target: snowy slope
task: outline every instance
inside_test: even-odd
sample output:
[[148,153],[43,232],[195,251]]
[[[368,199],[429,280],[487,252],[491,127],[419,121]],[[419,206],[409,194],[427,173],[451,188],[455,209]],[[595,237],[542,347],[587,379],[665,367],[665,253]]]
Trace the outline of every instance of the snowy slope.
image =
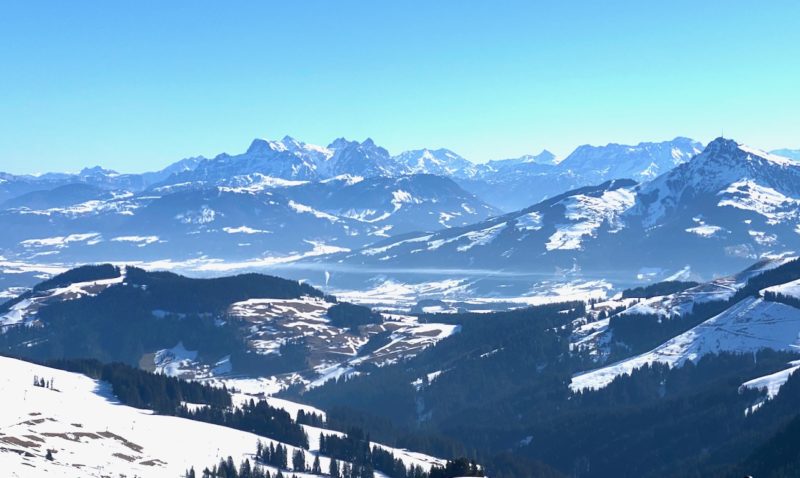
[[720,207],[730,207],[751,211],[770,219],[776,219],[775,214],[795,206],[794,197],[800,195],[800,166],[792,160],[754,149],[727,139],[717,138],[699,155],[642,187],[640,208],[646,225],[655,225],[668,214],[674,211],[682,204],[692,200],[701,202],[707,200],[704,196],[708,194],[721,197],[716,203]]
[[645,365],[657,362],[673,366],[680,366],[688,360],[694,361],[707,354],[726,352],[751,353],[763,349],[785,350],[794,351],[800,350],[800,310],[780,303],[767,302],[760,298],[748,298],[736,304],[729,309],[648,352],[599,369],[579,374],[573,377],[570,387],[574,390],[597,389],[606,386],[617,376],[628,374]]
[[190,261],[205,263],[245,263],[244,267],[291,261],[327,248],[329,252],[359,248],[392,235],[467,225],[496,215],[498,211],[462,189],[450,179],[429,175],[359,178],[347,175],[316,182],[284,180],[257,174],[223,180],[218,186],[204,184],[181,187],[162,187],[141,193],[99,191],[96,198],[75,197],[32,199],[0,211],[0,222],[8,227],[0,242],[5,260],[59,266],[92,262],[168,261],[174,264]]
[[800,361],[791,361],[787,369],[750,380],[741,385],[745,388],[760,390],[766,390],[768,398],[772,398],[778,394],[781,388],[786,382],[790,376],[800,369]]
[[800,299],[800,280],[794,281],[779,285],[770,287],[765,289],[761,292],[770,292],[798,299]]
[[[674,294],[643,299],[636,304],[622,311],[620,315],[643,314],[657,314],[667,318],[684,315],[690,312],[695,304],[713,301],[721,301],[728,300],[740,289],[746,285],[747,281],[763,272],[776,268],[798,258],[788,254],[783,256],[765,259],[748,268],[741,272],[728,276],[721,277]],[[775,286],[779,288],[785,286]]]
[[[490,270],[509,268],[520,270],[529,267],[539,267],[552,270],[553,265],[567,265],[557,260],[550,260],[554,253],[591,250],[592,240],[603,234],[615,234],[623,225],[620,220],[621,215],[634,204],[635,195],[632,181],[611,181],[599,186],[574,190],[520,211],[491,219],[466,227],[447,230],[432,234],[419,234],[382,242],[366,248],[348,256],[345,261],[351,264],[378,264],[382,266],[427,267],[472,268]],[[572,258],[567,266],[571,266]]]
[[[237,465],[245,459],[253,460],[257,442],[276,445],[280,442],[249,433],[215,425],[174,417],[164,416],[119,404],[111,394],[108,385],[80,375],[0,356],[0,367],[3,371],[0,388],[4,406],[0,407],[0,463],[6,476],[17,478],[54,476],[89,477],[179,477],[191,466],[197,470],[218,463],[220,458],[232,457]],[[372,443],[392,452],[408,466],[414,464],[429,470],[431,465],[442,465],[445,461],[423,454]],[[318,434],[342,435],[337,431],[305,426],[310,442],[307,458],[319,452]],[[317,413],[321,411],[302,405],[270,397],[270,404],[294,413],[301,409]],[[34,376],[53,381],[53,389],[33,386]],[[321,469],[328,470],[329,458],[320,455]],[[53,454],[54,461],[45,460],[48,449]],[[239,399],[264,398],[254,394],[244,396]],[[285,444],[290,454],[297,448]],[[296,473],[298,477],[308,478],[310,474]],[[376,472],[378,478],[386,476]]]
[[[230,455],[237,464],[246,457],[252,459],[257,440],[270,441],[249,433],[174,417],[154,415],[150,412],[121,405],[110,395],[108,386],[81,375],[48,368],[0,356],[0,367],[4,371],[0,380],[0,395],[4,398],[0,410],[0,462],[6,476],[25,478],[43,476],[105,477],[139,476],[175,478],[192,466],[198,469],[209,466]],[[53,381],[55,390],[33,386],[34,375]],[[46,450],[53,450],[54,462],[45,460]]]
[[641,299],[622,299],[618,297],[595,305],[586,319],[576,322],[571,341],[572,350],[588,353],[596,361],[601,361],[607,358],[611,351],[610,346],[615,340],[610,325],[610,317],[599,319],[599,313],[604,310],[608,313],[620,316],[653,315],[660,316],[662,320],[676,320],[692,312],[696,305],[714,301],[727,301],[747,284],[748,280],[765,272],[776,268],[796,259],[796,256],[785,255],[779,257],[763,260],[734,275],[720,277],[676,293]]

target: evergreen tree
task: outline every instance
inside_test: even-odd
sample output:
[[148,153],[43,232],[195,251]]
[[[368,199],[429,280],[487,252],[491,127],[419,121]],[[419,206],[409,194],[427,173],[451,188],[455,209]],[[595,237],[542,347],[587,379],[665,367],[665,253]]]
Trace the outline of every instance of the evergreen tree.
[[332,478],[341,478],[339,467],[339,464],[337,460],[332,458],[330,461],[328,473],[331,477]]
[[226,466],[227,478],[238,478],[237,475],[238,475],[233,460],[231,456],[228,456],[226,462]]
[[239,471],[239,478],[253,478],[252,470],[251,465],[249,459],[245,459],[243,463],[241,465]]
[[288,450],[284,445],[279,444],[276,448],[276,454],[277,456],[275,462],[275,466],[281,469],[288,469]]
[[306,472],[306,465],[305,454],[302,449],[297,449],[294,453],[292,459],[292,466],[294,471]]
[[315,458],[312,466],[311,473],[315,475],[321,475],[322,473],[319,457],[320,456],[315,456]]

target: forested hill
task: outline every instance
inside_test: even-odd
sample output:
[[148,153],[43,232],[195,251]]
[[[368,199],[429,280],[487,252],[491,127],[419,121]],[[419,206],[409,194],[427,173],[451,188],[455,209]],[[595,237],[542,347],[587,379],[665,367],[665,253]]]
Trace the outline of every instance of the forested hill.
[[0,306],[0,324],[5,332],[0,337],[0,349],[4,353],[42,360],[66,358],[94,358],[105,362],[118,361],[137,366],[147,353],[174,347],[179,344],[197,353],[198,360],[216,361],[227,355],[240,359],[247,354],[247,344],[238,324],[229,319],[227,311],[230,304],[255,298],[287,299],[326,298],[322,292],[306,284],[261,274],[244,274],[227,277],[203,279],[189,278],[167,272],[150,272],[134,267],[118,267],[106,264],[80,267],[66,272],[41,283],[28,292]]
[[80,267],[56,276],[0,306],[0,353],[40,360],[71,358],[90,358],[106,362],[117,362],[191,379],[236,375],[256,377],[283,376],[287,382],[309,384],[329,373],[336,374],[362,364],[378,365],[413,355],[458,330],[455,325],[418,321],[416,317],[381,314],[363,306],[342,302],[304,283],[260,274],[245,274],[214,278],[190,278],[168,272],[152,272],[134,267],[121,267],[106,264]]

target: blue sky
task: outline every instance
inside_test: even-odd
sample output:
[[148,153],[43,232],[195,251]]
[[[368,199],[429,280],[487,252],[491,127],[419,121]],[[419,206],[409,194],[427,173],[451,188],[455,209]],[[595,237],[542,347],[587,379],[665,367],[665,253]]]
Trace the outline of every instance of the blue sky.
[[51,170],[76,170],[96,163],[122,171],[154,170],[183,157],[243,151],[254,137],[279,138],[286,134],[323,145],[340,136],[361,140],[369,136],[392,152],[421,147],[448,147],[476,162],[548,150],[564,156],[579,144],[669,139],[680,134],[707,141],[721,133],[760,148],[800,147],[800,2],[794,1],[430,1],[378,2],[359,1],[211,2],[195,0],[116,2],[5,0],[0,8],[0,170],[18,173]]

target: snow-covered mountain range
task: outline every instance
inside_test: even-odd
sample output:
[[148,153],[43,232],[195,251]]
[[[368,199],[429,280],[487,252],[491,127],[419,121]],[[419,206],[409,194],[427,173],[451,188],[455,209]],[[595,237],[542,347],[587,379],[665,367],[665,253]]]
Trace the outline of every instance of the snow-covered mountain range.
[[[125,190],[136,193],[154,186],[187,187],[203,187],[232,181],[240,183],[247,182],[249,177],[268,177],[288,181],[318,181],[345,175],[369,178],[377,176],[390,177],[418,174],[430,174],[456,179],[471,192],[488,194],[487,201],[509,210],[518,209],[566,190],[614,179],[628,178],[638,180],[648,179],[686,160],[702,148],[700,143],[684,138],[658,143],[643,143],[633,146],[614,144],[603,146],[581,146],[560,162],[547,150],[537,154],[476,164],[445,148],[412,150],[393,155],[369,138],[361,142],[340,138],[325,146],[312,145],[286,136],[280,140],[254,139],[245,152],[238,154],[220,154],[212,158],[197,157],[180,160],[159,171],[139,174],[124,174],[98,167],[87,168],[76,174],[52,173],[37,175],[13,175],[0,172],[0,202],[29,192],[47,190],[68,184],[81,183],[108,190]],[[491,194],[493,187],[504,187],[504,196]],[[537,191],[525,193],[523,184]],[[547,177],[546,181],[536,182],[540,176]]]
[[31,192],[9,200],[0,212],[0,222],[7,226],[9,233],[0,240],[3,256],[9,260],[36,262],[69,263],[112,261],[183,261],[210,258],[226,261],[254,260],[263,263],[296,259],[300,256],[358,248],[394,234],[462,226],[496,215],[498,211],[462,189],[450,179],[438,176],[422,175],[391,177],[368,177],[340,176],[322,181],[288,181],[254,173],[222,181],[218,185],[154,187],[137,193],[108,190],[83,183],[66,185],[51,190]]
[[760,257],[800,247],[798,207],[800,195],[800,166],[794,161],[750,148],[731,140],[719,138],[708,145],[702,153],[653,179],[637,185],[634,181],[611,181],[599,186],[576,189],[517,212],[487,220],[468,227],[390,239],[347,255],[343,260],[349,264],[440,268],[473,267],[477,269],[552,272],[559,270],[577,270],[610,278],[608,271],[627,275],[628,279],[669,276],[690,271],[704,276],[733,271]]
[[168,267],[191,264],[192,270],[207,271],[269,266],[315,255],[354,250],[385,239],[419,231],[433,232],[454,227],[466,227],[502,213],[494,204],[509,208],[559,194],[572,187],[588,185],[599,179],[660,168],[681,161],[697,147],[697,143],[679,138],[670,142],[630,146],[582,147],[560,163],[550,152],[476,165],[447,149],[421,149],[393,155],[369,139],[360,142],[337,139],[327,146],[310,145],[287,136],[280,140],[254,140],[244,153],[184,159],[154,173],[122,174],[95,166],[76,174],[0,175],[0,221],[9,227],[0,242],[0,252],[7,270],[22,274],[0,276],[3,288],[32,284],[36,276],[53,267],[64,269],[83,262],[136,261]]
[[691,139],[679,137],[669,141],[653,143],[645,142],[631,146],[612,143],[604,146],[582,145],[561,161],[556,161],[554,156],[546,150],[538,155],[500,161],[492,161],[478,166],[473,174],[463,175],[458,180],[463,187],[506,211],[518,210],[572,189],[598,184],[615,179],[632,179],[638,182],[647,181],[687,161],[702,150],[702,144]]
[[[92,167],[77,175],[3,176],[0,221],[9,228],[0,241],[0,253],[8,271],[43,271],[84,262],[133,261],[146,266],[210,273],[239,269],[271,267],[316,256],[313,273],[294,271],[287,274],[326,283],[334,269],[377,270],[368,279],[392,270],[433,269],[495,271],[543,274],[581,274],[595,278],[634,281],[695,274],[700,277],[730,272],[760,257],[798,248],[798,162],[718,138],[707,147],[687,138],[634,145],[581,146],[560,162],[547,150],[538,155],[474,164],[447,149],[419,149],[394,156],[371,140],[360,142],[338,139],[323,148],[286,137],[279,141],[255,139],[244,154],[186,159],[155,173],[127,175]],[[3,276],[4,288],[31,284],[37,272]],[[508,208],[523,202],[525,207],[505,215],[492,203]],[[346,279],[346,274],[333,273],[333,281]]]

